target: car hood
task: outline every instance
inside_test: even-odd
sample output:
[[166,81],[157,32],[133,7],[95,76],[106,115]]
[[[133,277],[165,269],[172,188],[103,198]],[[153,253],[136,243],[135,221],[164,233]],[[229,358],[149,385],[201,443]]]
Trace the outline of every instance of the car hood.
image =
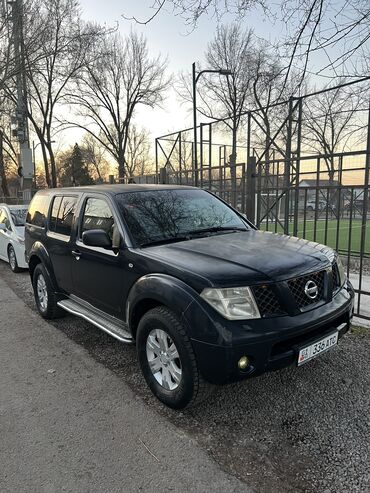
[[252,230],[244,232],[237,232],[206,237],[164,245],[146,248],[145,254],[174,268],[187,273],[191,272],[209,281],[212,286],[232,286],[285,280],[329,267],[334,257],[334,251],[327,247],[313,242],[288,236]]

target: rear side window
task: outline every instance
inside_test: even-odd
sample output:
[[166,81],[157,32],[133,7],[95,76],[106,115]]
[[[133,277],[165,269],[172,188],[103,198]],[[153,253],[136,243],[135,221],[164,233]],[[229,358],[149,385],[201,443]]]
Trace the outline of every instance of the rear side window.
[[49,230],[55,232],[57,221],[58,214],[62,200],[62,196],[55,196],[53,200],[53,204],[51,210],[50,218],[49,223]]
[[54,201],[51,216],[50,230],[67,237],[70,237],[76,208],[77,198],[75,197],[65,197],[60,198],[56,197]]
[[44,228],[46,226],[46,222],[47,218],[50,201],[50,196],[41,194],[35,196],[32,201],[30,205],[28,210],[26,222],[32,225]]

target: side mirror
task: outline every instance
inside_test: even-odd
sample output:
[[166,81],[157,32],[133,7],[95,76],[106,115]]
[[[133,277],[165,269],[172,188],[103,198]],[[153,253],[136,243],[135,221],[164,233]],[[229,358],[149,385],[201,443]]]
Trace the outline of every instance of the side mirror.
[[84,245],[94,247],[99,247],[105,249],[112,249],[112,242],[110,238],[107,233],[103,230],[99,229],[89,230],[84,232],[82,236],[82,240]]
[[0,231],[6,231],[6,227],[4,223],[0,223]]

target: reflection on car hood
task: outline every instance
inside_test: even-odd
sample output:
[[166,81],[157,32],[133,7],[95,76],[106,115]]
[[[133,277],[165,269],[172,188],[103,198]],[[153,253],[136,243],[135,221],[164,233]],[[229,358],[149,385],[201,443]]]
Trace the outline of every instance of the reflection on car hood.
[[322,245],[293,237],[265,232],[251,230],[246,232],[237,232],[194,239],[177,243],[146,248],[145,254],[183,271],[191,272],[209,280],[214,286],[235,286],[239,283],[245,284],[284,280],[328,267],[334,256],[333,250]]

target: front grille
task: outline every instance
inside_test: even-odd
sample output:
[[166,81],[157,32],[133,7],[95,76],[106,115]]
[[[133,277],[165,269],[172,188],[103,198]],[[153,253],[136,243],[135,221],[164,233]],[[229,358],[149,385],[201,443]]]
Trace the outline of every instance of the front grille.
[[339,271],[338,267],[337,262],[334,262],[332,268],[332,277],[333,291],[335,291],[339,289],[340,287],[340,280]]
[[262,318],[263,317],[268,317],[281,315],[285,314],[284,310],[282,309],[275,293],[272,286],[266,285],[262,285],[253,287],[253,292]]
[[[295,300],[299,308],[304,308],[308,306],[318,302],[324,299],[324,279],[325,271],[322,271],[296,278],[288,281],[288,285]],[[305,290],[306,285],[309,281],[313,281],[317,285],[318,289],[318,294],[316,298],[312,299],[306,295]]]

